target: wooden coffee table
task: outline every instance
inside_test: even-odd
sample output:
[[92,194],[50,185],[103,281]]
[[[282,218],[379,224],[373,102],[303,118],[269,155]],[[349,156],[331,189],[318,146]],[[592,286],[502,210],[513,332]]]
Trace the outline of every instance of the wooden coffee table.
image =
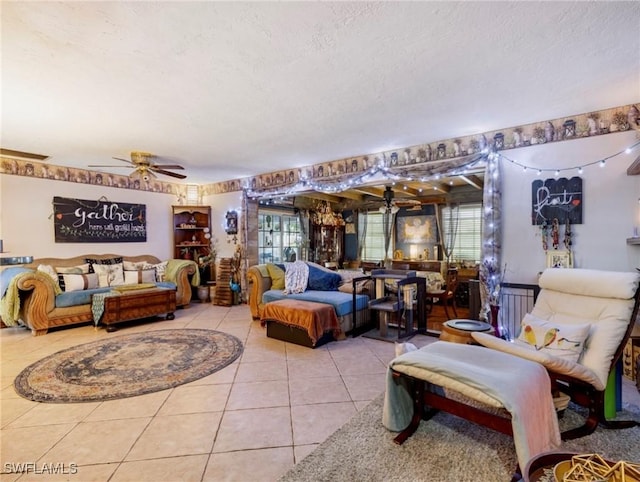
[[164,319],[171,320],[175,318],[174,314],[176,307],[176,291],[172,289],[156,288],[143,289],[124,291],[118,295],[105,297],[104,302],[104,311],[100,321],[106,325],[106,331],[111,332],[116,330],[115,324],[122,322],[146,318],[167,313]]

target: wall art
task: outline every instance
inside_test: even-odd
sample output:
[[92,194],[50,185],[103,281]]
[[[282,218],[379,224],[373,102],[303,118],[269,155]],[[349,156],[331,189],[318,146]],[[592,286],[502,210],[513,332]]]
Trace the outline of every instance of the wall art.
[[537,179],[532,182],[532,225],[550,224],[555,219],[564,224],[568,221],[572,224],[582,224],[582,210],[583,198],[582,179],[579,177],[573,177],[569,179],[565,178],[551,178],[543,180]]
[[146,242],[146,205],[115,202],[104,200],[86,200],[57,197],[53,197],[55,238],[55,243],[108,243],[131,242]]

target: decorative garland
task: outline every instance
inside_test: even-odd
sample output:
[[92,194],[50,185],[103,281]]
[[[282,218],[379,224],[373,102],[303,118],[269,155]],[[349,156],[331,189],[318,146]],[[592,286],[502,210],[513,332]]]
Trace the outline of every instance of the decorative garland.
[[[433,142],[381,153],[332,161],[301,168],[273,172],[251,177],[198,186],[200,196],[247,190],[251,197],[273,197],[284,196],[304,190],[314,189],[330,193],[348,189],[352,186],[370,181],[378,173],[382,178],[411,180],[421,177],[420,170],[435,179],[467,164],[469,156],[488,153],[490,148],[497,152],[535,145],[617,133],[640,128],[640,112],[634,104],[493,131],[470,136]],[[186,197],[187,185],[155,180],[148,182],[131,179],[127,176],[97,172],[5,157],[0,157],[0,174],[6,174],[138,190],[176,195],[180,200]],[[539,174],[546,171],[580,170],[587,166],[599,163],[603,167],[607,160],[622,153],[620,152],[592,163],[560,169],[538,169]],[[500,153],[501,156],[526,170],[532,167],[512,160]],[[638,145],[639,141],[628,149],[632,149]]]

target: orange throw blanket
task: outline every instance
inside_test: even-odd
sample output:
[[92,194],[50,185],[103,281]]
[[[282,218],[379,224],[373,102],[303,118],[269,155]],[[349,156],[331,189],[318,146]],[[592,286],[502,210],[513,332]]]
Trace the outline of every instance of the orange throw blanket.
[[333,306],[327,304],[291,299],[284,299],[271,302],[266,304],[262,312],[261,323],[264,326],[266,320],[281,322],[281,323],[298,327],[307,331],[309,337],[314,345],[323,334],[328,331],[332,331],[335,339],[338,340],[344,338],[338,319]]

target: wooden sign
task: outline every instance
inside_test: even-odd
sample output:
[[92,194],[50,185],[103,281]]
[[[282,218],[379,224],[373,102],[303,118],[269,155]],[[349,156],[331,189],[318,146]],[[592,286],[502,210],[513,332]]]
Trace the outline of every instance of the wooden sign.
[[54,213],[55,243],[87,243],[146,242],[146,205],[123,203],[99,200],[83,200],[58,197],[53,198]]
[[541,225],[546,221],[549,225],[553,219],[557,219],[563,225],[568,219],[571,224],[582,224],[582,206],[583,198],[582,179],[579,177],[572,177],[571,179],[563,178],[552,178],[544,180],[535,180],[532,184],[532,225]]

